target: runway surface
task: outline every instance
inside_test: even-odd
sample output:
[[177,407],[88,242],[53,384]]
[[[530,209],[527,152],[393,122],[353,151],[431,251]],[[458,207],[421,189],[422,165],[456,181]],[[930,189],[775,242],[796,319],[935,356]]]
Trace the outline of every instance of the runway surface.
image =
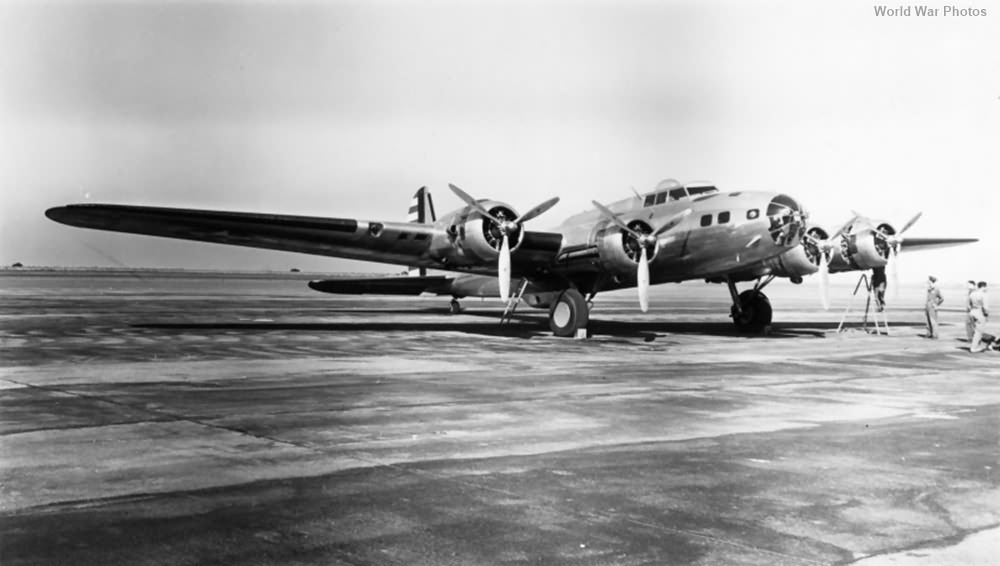
[[[743,337],[730,328],[727,290],[715,284],[655,287],[650,313],[640,313],[630,292],[597,297],[588,341],[552,338],[542,311],[519,310],[513,326],[500,327],[497,301],[464,300],[465,314],[450,316],[445,298],[343,298],[314,293],[302,281],[220,277],[4,275],[0,277],[0,560],[1,564],[484,564],[863,564],[994,563],[1000,530],[1000,354],[969,354],[959,308],[944,311],[942,340],[924,340],[919,288],[909,289],[889,312],[890,337],[836,329],[851,288],[835,288],[835,311],[821,312],[812,289],[775,283],[768,291],[776,311],[771,335]],[[958,307],[960,289],[945,289],[947,305]],[[855,327],[862,317],[856,308],[847,319]]]

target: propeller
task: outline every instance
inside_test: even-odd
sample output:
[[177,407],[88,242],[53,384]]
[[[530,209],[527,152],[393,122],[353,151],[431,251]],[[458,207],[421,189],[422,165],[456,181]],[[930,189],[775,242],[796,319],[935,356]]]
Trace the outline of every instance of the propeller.
[[498,279],[501,300],[509,300],[510,294],[511,260],[510,254],[509,235],[519,232],[525,222],[541,215],[559,202],[559,197],[554,197],[536,206],[513,220],[506,220],[495,216],[472,196],[453,184],[449,184],[449,188],[464,202],[474,209],[496,226],[502,234],[502,241],[498,259]]
[[805,238],[811,242],[816,248],[818,255],[820,301],[824,310],[829,310],[830,306],[829,281],[829,263],[833,250],[837,246],[836,242],[848,227],[852,226],[856,221],[858,216],[855,212],[855,216],[842,225],[833,235],[825,239],[818,238],[807,233]]
[[637,291],[640,308],[642,312],[647,312],[648,306],[649,272],[647,247],[659,245],[659,237],[666,232],[677,226],[693,211],[690,207],[670,217],[654,231],[648,234],[644,234],[635,230],[629,226],[614,212],[597,201],[591,201],[602,214],[606,218],[610,220],[624,232],[634,239],[640,250],[640,254],[637,263]]
[[[891,276],[893,291],[893,297],[898,299],[899,290],[898,255],[901,250],[904,240],[903,233],[910,229],[919,219],[922,215],[922,212],[918,212],[904,224],[900,230],[894,234],[889,234],[880,229],[873,227],[873,234],[884,242],[888,248],[887,262]],[[871,225],[871,220],[866,219]],[[854,215],[861,216],[854,212]]]
[[915,224],[918,219],[922,216],[922,212],[918,212],[894,235],[886,235],[886,240],[890,249],[889,259],[887,260],[890,265],[890,271],[892,279],[893,293],[894,300],[899,298],[899,291],[898,255],[901,250],[904,239],[902,234]]
[[649,270],[646,247],[643,244],[640,248],[640,258],[637,267],[637,289],[640,308],[641,312],[648,312],[648,306]]

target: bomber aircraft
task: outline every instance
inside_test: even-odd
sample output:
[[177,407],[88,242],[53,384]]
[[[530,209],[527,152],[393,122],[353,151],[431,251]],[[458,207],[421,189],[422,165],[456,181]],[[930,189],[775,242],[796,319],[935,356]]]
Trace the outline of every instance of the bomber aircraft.
[[[343,278],[309,282],[310,288],[328,293],[418,295],[424,293],[452,296],[452,312],[459,311],[458,298],[498,296],[507,302],[508,311],[521,301],[532,307],[549,310],[549,326],[556,336],[573,336],[585,331],[593,298],[601,292],[635,286],[641,311],[647,311],[649,285],[698,279],[727,285],[732,301],[731,316],[738,329],[753,333],[771,324],[773,310],[762,289],[779,276],[800,284],[804,276],[819,272],[825,296],[827,273],[885,268],[900,251],[969,243],[976,239],[906,238],[902,235],[919,218],[919,214],[898,229],[890,223],[856,215],[832,234],[808,223],[808,215],[800,203],[786,194],[756,191],[723,192],[708,183],[683,184],[668,178],[650,192],[604,205],[594,200],[594,208],[568,218],[552,231],[529,230],[525,224],[551,209],[560,199],[552,198],[520,215],[512,205],[493,199],[476,199],[455,185],[448,185],[465,206],[436,218],[429,193],[424,187],[415,194],[409,222],[362,220],[107,204],[73,204],[46,210],[48,218],[70,226],[287,251],[410,266],[420,271],[412,277]],[[426,275],[428,268],[457,275]],[[754,284],[740,293],[737,284],[749,282]],[[517,289],[511,293],[511,280],[517,280]]]

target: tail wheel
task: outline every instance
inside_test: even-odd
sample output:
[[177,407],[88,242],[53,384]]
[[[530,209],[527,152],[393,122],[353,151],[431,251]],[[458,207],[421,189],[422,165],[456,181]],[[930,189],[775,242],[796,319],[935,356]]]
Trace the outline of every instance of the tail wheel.
[[585,328],[589,320],[589,310],[582,294],[575,289],[567,289],[560,294],[550,307],[549,316],[549,322],[550,328],[555,336],[564,337],[573,337],[579,328]]
[[750,333],[759,332],[772,323],[772,308],[768,298],[763,293],[746,290],[739,295],[741,312],[737,312],[735,305],[732,309],[732,315],[734,323],[740,331]]

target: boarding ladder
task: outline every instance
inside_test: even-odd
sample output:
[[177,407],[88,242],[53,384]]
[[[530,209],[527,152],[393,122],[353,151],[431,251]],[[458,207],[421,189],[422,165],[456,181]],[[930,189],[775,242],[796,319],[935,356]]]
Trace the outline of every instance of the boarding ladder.
[[527,279],[522,279],[515,295],[509,298],[508,297],[506,308],[502,315],[500,322],[501,325],[509,324],[517,307],[521,300],[528,283]]
[[[840,321],[837,330],[838,333],[842,332],[845,321],[851,309],[854,300],[863,284],[867,292],[866,303],[861,329],[867,331],[868,318],[870,312],[872,315],[872,321],[874,325],[874,333],[889,335],[889,330],[885,308],[880,313],[877,308],[872,309],[872,305],[875,291],[872,287],[866,273],[862,273]],[[880,326],[879,315],[881,315],[881,329]]]

